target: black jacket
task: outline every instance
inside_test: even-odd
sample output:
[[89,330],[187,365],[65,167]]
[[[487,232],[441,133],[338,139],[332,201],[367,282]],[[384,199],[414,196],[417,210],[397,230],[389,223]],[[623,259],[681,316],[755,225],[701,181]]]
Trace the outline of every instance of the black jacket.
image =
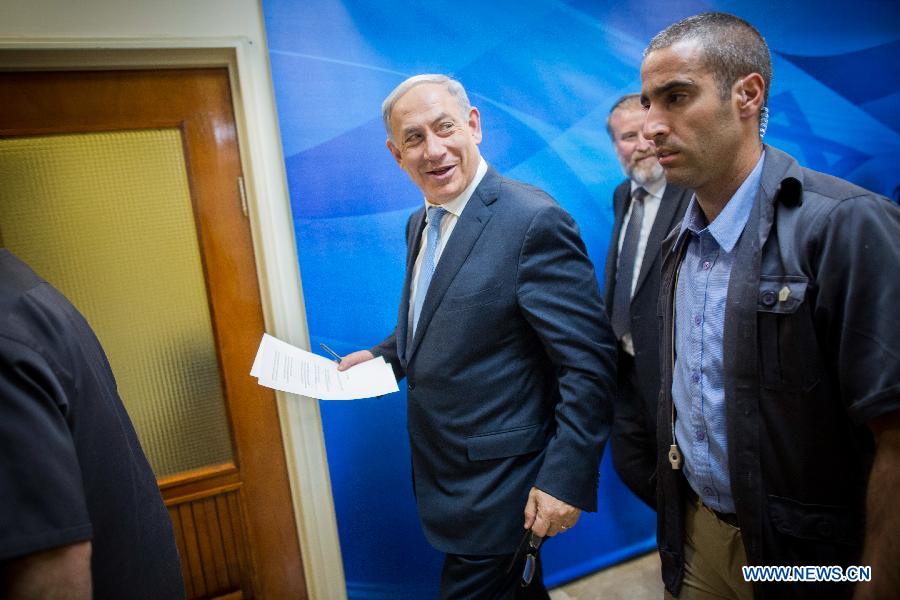
[[[761,186],[745,229],[739,241],[728,290],[724,338],[726,416],[731,487],[748,560],[751,565],[860,565],[864,528],[865,495],[874,438],[864,423],[900,409],[900,332],[895,319],[900,290],[900,207],[845,181],[800,167],[789,155],[767,146]],[[683,521],[685,480],[681,471],[672,470],[665,455],[670,444],[672,355],[662,353],[662,384],[658,414],[658,542],[665,586],[676,595],[684,574]],[[659,310],[664,343],[668,349],[673,333],[673,293],[677,267],[686,244],[675,234],[666,239]],[[849,598],[851,586],[833,583],[755,584],[757,598]]]
[[9,560],[90,540],[92,588],[95,598],[125,598],[141,600],[172,600],[185,598],[185,594],[174,530],[154,475],[121,400],[106,355],[87,321],[75,307],[59,292],[6,249],[0,248],[0,467],[0,569]]
[[[631,304],[631,332],[635,353],[633,360],[619,348],[618,390],[615,405],[615,418],[611,439],[614,466],[621,479],[635,494],[651,507],[656,505],[655,459],[656,437],[656,408],[659,386],[659,334],[656,314],[659,294],[661,265],[660,247],[667,234],[680,222],[692,194],[669,183],[664,191],[660,206],[651,230]],[[620,232],[631,201],[631,180],[627,179],[614,189],[613,202],[615,220],[606,261],[604,290],[606,310],[611,314],[616,280],[616,270]]]

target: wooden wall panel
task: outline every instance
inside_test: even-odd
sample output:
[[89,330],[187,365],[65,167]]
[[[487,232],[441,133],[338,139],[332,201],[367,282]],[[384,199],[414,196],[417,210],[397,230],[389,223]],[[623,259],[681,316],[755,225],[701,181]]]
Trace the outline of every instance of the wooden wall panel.
[[182,570],[185,580],[186,593],[189,599],[212,598],[252,598],[253,592],[245,523],[242,515],[243,509],[239,484],[231,484],[222,489],[170,499],[166,502],[175,530],[176,540],[182,560]]

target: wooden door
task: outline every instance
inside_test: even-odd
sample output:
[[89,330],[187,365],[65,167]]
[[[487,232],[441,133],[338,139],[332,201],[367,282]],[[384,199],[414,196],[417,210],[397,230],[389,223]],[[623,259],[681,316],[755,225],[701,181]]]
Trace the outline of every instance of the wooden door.
[[[145,166],[155,159],[149,150],[128,146],[137,158],[118,165],[118,145],[100,162],[78,159],[79,144],[132,143],[116,136],[151,135],[148,148],[173,148],[158,159],[184,171],[184,213],[189,221],[187,247],[197,249],[196,281],[167,286],[167,272],[147,276],[154,267],[128,264],[113,281],[87,281],[86,297],[111,297],[131,274],[145,276],[131,314],[125,306],[125,320],[101,324],[109,337],[122,334],[131,344],[155,307],[185,287],[198,286],[210,340],[210,387],[220,390],[218,398],[193,399],[189,392],[180,410],[167,409],[144,420],[122,381],[142,374],[119,373],[117,363],[161,362],[162,358],[135,356],[118,359],[110,356],[124,400],[146,450],[150,444],[166,455],[165,437],[183,428],[181,456],[160,473],[165,458],[150,457],[175,529],[189,598],[306,598],[306,590],[274,395],[248,375],[264,327],[246,204],[242,201],[240,160],[227,69],[211,68],[124,71],[8,72],[0,74],[0,189],[16,189],[16,197],[1,198],[0,241],[37,269],[58,273],[62,283],[43,275],[65,292],[90,320],[94,313],[99,321],[113,310],[78,305],[79,290],[66,290],[70,276],[108,259],[98,241],[117,234],[141,207],[142,189],[151,194],[144,204],[174,201],[156,188],[163,182],[146,180]],[[90,226],[61,223],[49,189],[61,189],[77,212],[79,204],[120,183],[132,191],[115,193],[103,208],[86,211]],[[136,254],[158,258],[170,250],[168,237],[141,240],[143,230],[165,231],[172,214],[180,210],[175,199],[173,208],[148,212],[125,244],[148,244]],[[51,178],[62,176],[40,148],[71,144],[65,155],[82,183],[72,186],[30,181],[28,177]],[[204,367],[190,364],[195,355],[172,346],[156,351],[184,372],[175,379],[187,380]],[[139,411],[153,412],[163,391],[148,389]],[[205,424],[222,418],[220,441],[206,441]],[[10,212],[16,202],[26,212],[43,203],[32,220]],[[72,235],[70,250],[54,250],[59,238]],[[66,232],[41,241],[45,226]],[[100,258],[76,259],[88,247]],[[141,423],[152,420],[160,432],[152,432]],[[112,215],[126,200],[136,205]],[[198,336],[190,334],[183,344],[189,348]],[[30,190],[38,190],[32,200],[20,198]],[[219,416],[196,411],[201,404]],[[151,226],[150,220],[159,218],[163,224]],[[116,162],[114,174],[105,168]]]

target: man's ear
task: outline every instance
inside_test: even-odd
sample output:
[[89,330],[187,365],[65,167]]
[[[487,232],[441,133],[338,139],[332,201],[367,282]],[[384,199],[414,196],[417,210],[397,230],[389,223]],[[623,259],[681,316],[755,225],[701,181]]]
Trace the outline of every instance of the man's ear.
[[470,111],[469,111],[467,124],[474,140],[477,145],[482,141],[482,133],[480,121],[480,113],[476,107],[471,107]]
[[738,81],[735,85],[735,90],[737,98],[737,107],[741,118],[748,119],[757,119],[764,104],[765,92],[765,84],[762,76],[758,73],[751,73]]
[[402,166],[402,158],[400,149],[396,146],[389,137],[386,141],[386,145],[388,149],[398,164]]

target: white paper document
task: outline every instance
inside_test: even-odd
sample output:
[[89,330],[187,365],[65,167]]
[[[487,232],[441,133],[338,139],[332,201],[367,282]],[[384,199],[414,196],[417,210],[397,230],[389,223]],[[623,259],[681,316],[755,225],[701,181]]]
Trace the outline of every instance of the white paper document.
[[250,374],[258,379],[259,384],[270,388],[324,400],[349,400],[373,397],[399,391],[392,368],[380,357],[359,364],[343,372],[337,372],[337,362],[303,350],[264,333]]

